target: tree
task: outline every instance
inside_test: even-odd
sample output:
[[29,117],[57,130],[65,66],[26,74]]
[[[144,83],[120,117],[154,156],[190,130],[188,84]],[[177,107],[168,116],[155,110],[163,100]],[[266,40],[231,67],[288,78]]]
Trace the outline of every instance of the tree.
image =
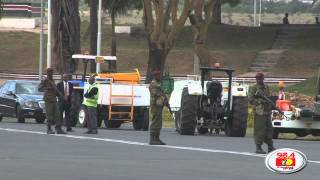
[[53,59],[55,66],[59,73],[72,73],[76,70],[77,66],[77,62],[72,59],[72,55],[76,53],[80,53],[80,23],[79,8],[79,4],[78,0],[60,0],[58,1],[52,1],[52,18],[53,44]]
[[240,0],[217,0],[214,5],[212,10],[213,12],[212,19],[212,23],[215,24],[221,24],[222,20],[221,22],[221,11],[222,13],[221,8],[222,4],[227,4],[227,3],[231,6],[236,6],[239,2],[240,4]]
[[0,19],[1,19],[3,11],[3,4],[4,4],[3,0],[0,0]]
[[[141,0],[105,0],[103,1],[102,2],[102,6],[104,10],[107,10],[111,17],[112,30],[111,33],[111,54],[112,56],[116,56],[116,45],[115,24],[116,24],[115,17],[119,15],[125,14],[130,9],[136,9],[136,8],[140,9],[142,5]],[[98,6],[98,0],[86,0],[86,3],[88,3],[90,7],[90,34],[91,54],[96,54],[97,50],[97,32],[98,20],[97,16]],[[109,67],[111,71],[116,71],[117,67],[116,66],[116,62],[111,61],[113,62],[110,62]],[[95,72],[95,67],[96,69],[95,63],[91,63],[91,72]]]
[[[105,0],[104,2],[103,0],[103,5],[104,9],[108,10],[107,12],[110,14],[111,18],[111,26],[112,24],[111,31],[111,56],[116,56],[117,54],[117,49],[115,29],[116,21],[115,22],[115,17],[126,13],[129,9],[136,8],[139,6],[141,6],[140,0]],[[110,62],[109,63],[109,70],[114,72],[117,71],[116,61],[112,61]]]
[[[191,11],[192,3],[193,5],[194,0],[183,0],[183,7],[181,11],[179,11],[179,0],[143,0],[143,21],[147,35],[148,44],[149,52],[147,73],[146,80],[147,83],[151,81],[151,71],[157,70],[163,73],[164,67],[166,60],[168,54],[174,45],[177,34],[181,31]],[[180,16],[177,12],[181,12]]]
[[[215,5],[220,3],[220,0],[197,0],[194,4],[194,13],[189,15],[189,19],[192,26],[192,29],[194,33],[194,46],[195,60],[195,64],[196,70],[198,70],[200,66],[209,66],[210,64],[210,53],[207,47],[206,46],[207,34],[209,26],[211,23],[214,15],[213,10],[212,10]],[[199,74],[199,71],[194,73]]]

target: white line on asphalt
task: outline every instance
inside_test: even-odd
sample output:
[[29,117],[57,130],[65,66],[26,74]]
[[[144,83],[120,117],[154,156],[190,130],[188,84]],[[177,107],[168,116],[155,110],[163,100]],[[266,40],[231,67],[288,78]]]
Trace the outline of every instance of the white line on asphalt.
[[[142,146],[155,147],[184,150],[193,151],[207,152],[216,153],[232,154],[236,155],[240,155],[256,157],[266,157],[266,155],[262,155],[248,152],[239,152],[235,151],[219,150],[215,149],[199,148],[192,147],[176,146],[170,145],[152,146],[146,143],[131,141],[122,140],[105,138],[99,138],[84,136],[70,135],[54,134],[53,134],[49,136],[69,137],[67,138],[81,139],[92,140],[108,142],[118,143],[125,144]],[[0,130],[11,132],[26,133],[32,134],[47,135],[45,132],[16,129],[8,128],[0,128]],[[309,161],[307,162],[313,163],[320,164],[320,161],[307,160]]]

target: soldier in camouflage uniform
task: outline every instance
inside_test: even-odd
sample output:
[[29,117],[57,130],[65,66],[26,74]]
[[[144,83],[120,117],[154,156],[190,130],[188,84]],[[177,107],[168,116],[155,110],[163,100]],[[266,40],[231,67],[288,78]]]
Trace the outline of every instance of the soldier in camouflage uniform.
[[165,145],[165,143],[161,141],[159,137],[162,126],[162,114],[163,106],[167,103],[167,99],[163,92],[162,92],[160,80],[160,75],[161,75],[160,71],[153,71],[152,74],[153,78],[150,84],[149,90],[150,92],[150,119],[149,117],[150,124],[150,139],[149,144],[152,145]]
[[273,129],[271,121],[271,115],[272,105],[264,99],[262,97],[263,94],[265,97],[269,97],[270,95],[269,87],[264,83],[264,74],[262,73],[257,73],[256,76],[256,81],[257,83],[250,88],[249,93],[249,102],[253,105],[254,109],[254,136],[256,147],[256,153],[260,154],[264,154],[266,153],[261,147],[264,141],[268,146],[268,152],[275,150],[272,139],[273,135]]
[[62,130],[61,125],[61,121],[62,117],[60,115],[58,106],[57,101],[58,92],[57,88],[53,79],[53,69],[48,67],[47,72],[47,78],[46,78],[40,82],[38,89],[40,92],[44,92],[44,97],[46,113],[47,123],[47,134],[54,134],[54,131],[52,131],[51,126],[55,121],[55,129],[57,134],[67,134]]

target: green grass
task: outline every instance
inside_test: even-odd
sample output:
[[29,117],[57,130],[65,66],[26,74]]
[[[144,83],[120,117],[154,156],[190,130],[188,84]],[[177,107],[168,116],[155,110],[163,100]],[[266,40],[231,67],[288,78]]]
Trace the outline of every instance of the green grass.
[[[209,30],[207,43],[211,54],[210,63],[220,62],[225,67],[235,69],[235,75],[246,73],[248,69],[255,57],[257,52],[271,48],[276,31],[276,27],[248,27],[225,25],[212,25]],[[39,52],[39,35],[27,32],[0,32],[0,71],[21,72],[25,73],[38,71]],[[295,77],[308,77],[313,76],[319,65],[319,54],[318,49],[320,48],[319,37],[316,30],[310,29],[301,36],[296,46],[291,50],[285,53],[271,73],[272,76]],[[137,37],[126,35],[117,35],[117,43],[118,69],[121,71],[127,71],[137,67],[143,75],[147,69],[148,51],[147,41],[145,37]],[[172,74],[193,74],[193,33],[190,27],[186,26],[176,39],[176,44],[167,57],[167,66]],[[102,54],[106,55],[110,53],[110,25],[103,25]],[[88,22],[82,22],[81,27],[81,47],[84,49],[89,49],[89,35],[86,34],[88,27]],[[140,25],[134,25],[137,27],[144,28]]]
[[312,77],[300,83],[298,83],[294,85],[288,86],[286,89],[286,91],[291,92],[299,92],[299,93],[311,96],[314,96],[316,93],[316,89],[317,79],[316,77]]

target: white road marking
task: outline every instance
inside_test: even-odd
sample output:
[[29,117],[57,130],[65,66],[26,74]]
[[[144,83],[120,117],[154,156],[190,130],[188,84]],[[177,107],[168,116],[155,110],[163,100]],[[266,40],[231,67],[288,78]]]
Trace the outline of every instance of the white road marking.
[[[159,148],[177,149],[179,150],[198,151],[203,152],[220,153],[238,155],[248,156],[257,157],[266,157],[266,155],[247,152],[243,152],[231,151],[214,149],[200,148],[191,147],[177,146],[170,145],[152,146],[147,143],[137,142],[133,141],[129,141],[116,139],[102,138],[91,137],[85,136],[71,135],[65,134],[67,135],[59,134],[52,134],[49,136],[54,136],[71,138],[76,139],[93,140],[100,141],[117,143],[133,145],[144,146]],[[0,128],[0,130],[11,132],[26,133],[32,134],[47,135],[45,132],[16,129],[8,128]],[[320,164],[320,161],[308,160],[308,162],[318,164]]]

